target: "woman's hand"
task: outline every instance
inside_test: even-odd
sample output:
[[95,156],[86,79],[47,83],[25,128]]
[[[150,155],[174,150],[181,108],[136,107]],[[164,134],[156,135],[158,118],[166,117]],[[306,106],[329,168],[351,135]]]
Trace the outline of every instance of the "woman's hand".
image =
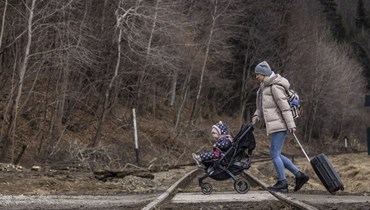
[[255,116],[252,117],[252,124],[254,125],[259,121],[259,117],[255,115]]
[[296,130],[295,126],[294,128],[290,128],[289,131],[289,132],[293,134],[293,132],[294,134]]

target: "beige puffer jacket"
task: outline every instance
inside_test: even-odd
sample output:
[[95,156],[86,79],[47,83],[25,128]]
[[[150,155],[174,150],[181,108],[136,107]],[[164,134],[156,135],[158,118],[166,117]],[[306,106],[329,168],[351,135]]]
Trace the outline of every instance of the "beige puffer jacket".
[[275,132],[287,130],[296,127],[290,108],[290,106],[287,100],[286,90],[289,90],[290,84],[288,80],[278,74],[275,74],[260,84],[260,88],[257,92],[256,106],[257,108],[256,113],[255,111],[254,116],[258,116],[260,120],[264,120],[266,125],[267,135]]

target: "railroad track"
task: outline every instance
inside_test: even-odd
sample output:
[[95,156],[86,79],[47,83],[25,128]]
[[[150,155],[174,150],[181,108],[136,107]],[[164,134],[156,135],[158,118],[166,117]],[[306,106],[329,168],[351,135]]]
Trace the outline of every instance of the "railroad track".
[[[198,177],[204,172],[199,169],[195,169],[185,175],[166,191],[146,205],[142,210],[161,209],[215,209],[215,205],[221,209],[225,207],[229,209],[292,209],[313,210],[330,208],[333,204],[337,202],[336,207],[330,209],[370,209],[370,197],[358,196],[352,196],[352,199],[359,199],[356,205],[351,207],[351,202],[345,203],[350,198],[343,196],[339,196],[335,197],[325,192],[318,194],[312,195],[306,194],[288,193],[268,192],[266,189],[268,185],[251,174],[246,170],[240,175],[247,180],[251,186],[251,190],[242,195],[232,190],[233,180],[230,178],[229,182],[212,180],[210,177],[204,181],[210,181],[217,185],[218,183],[222,182],[230,187],[220,186],[219,190],[209,195],[203,195],[202,191],[198,185]],[[270,161],[270,159],[265,157],[253,159],[252,166],[254,162]],[[312,198],[310,202],[306,202],[308,198]],[[328,201],[325,207],[325,199]]]
[[299,192],[290,192],[285,194],[279,193],[271,193],[266,190],[267,184],[258,179],[262,176],[256,178],[253,174],[255,170],[253,167],[265,167],[263,162],[260,166],[257,162],[270,161],[269,158],[259,156],[252,159],[252,167],[236,178],[242,178],[248,182],[250,187],[244,194],[236,192],[234,188],[234,181],[230,179],[223,181],[217,181],[210,178],[206,178],[205,182],[213,185],[213,191],[208,195],[204,195],[201,188],[198,185],[198,179],[204,172],[198,169],[194,166],[191,172],[188,167],[182,171],[188,171],[165,191],[138,194],[90,195],[13,195],[4,195],[0,196],[0,209],[105,209],[122,209],[133,210],[142,209],[146,210],[153,209],[164,209],[168,210],[173,209],[189,210],[202,209],[247,209],[252,210],[259,209],[283,209],[287,210],[306,209],[334,209],[338,210],[357,209],[366,210],[370,209],[370,196],[359,195],[355,195],[344,192],[339,193],[335,196],[325,191],[315,191],[311,190],[307,187]]

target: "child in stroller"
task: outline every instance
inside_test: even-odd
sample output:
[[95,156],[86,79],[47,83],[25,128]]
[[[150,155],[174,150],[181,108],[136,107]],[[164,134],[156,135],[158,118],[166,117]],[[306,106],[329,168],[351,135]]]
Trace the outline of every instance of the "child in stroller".
[[233,139],[231,135],[229,133],[227,125],[221,121],[219,121],[219,122],[212,126],[211,133],[212,137],[216,139],[216,143],[213,146],[213,151],[208,152],[204,152],[198,155],[194,153],[192,153],[192,157],[196,162],[198,167],[205,169],[209,167],[211,165],[212,161],[221,158],[227,150],[231,147]]
[[206,167],[206,172],[203,176],[199,178],[199,185],[201,189],[204,194],[208,194],[212,193],[212,185],[208,183],[203,183],[203,180],[209,177],[217,181],[221,180],[225,180],[231,178],[234,180],[234,189],[239,193],[245,193],[249,191],[250,185],[248,181],[243,177],[235,177],[240,174],[243,170],[248,170],[251,164],[250,156],[256,145],[255,140],[253,133],[253,125],[243,124],[239,132],[232,141],[231,146],[225,151],[221,151],[219,157],[208,160],[203,161],[202,158],[202,162]]

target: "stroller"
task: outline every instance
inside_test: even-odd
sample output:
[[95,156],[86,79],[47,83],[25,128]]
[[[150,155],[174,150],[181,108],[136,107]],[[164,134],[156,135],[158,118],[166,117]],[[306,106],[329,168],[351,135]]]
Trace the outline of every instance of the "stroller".
[[234,189],[239,193],[246,193],[250,190],[250,185],[248,181],[243,177],[237,178],[236,176],[240,174],[244,170],[250,169],[251,163],[250,156],[256,145],[255,140],[253,133],[253,125],[244,124],[238,133],[235,137],[232,145],[224,154],[220,159],[211,160],[204,163],[207,167],[206,174],[199,178],[199,185],[204,195],[205,194],[211,194],[213,189],[211,184],[207,183],[203,183],[203,180],[209,177],[217,181],[224,180],[231,178],[234,180]]

